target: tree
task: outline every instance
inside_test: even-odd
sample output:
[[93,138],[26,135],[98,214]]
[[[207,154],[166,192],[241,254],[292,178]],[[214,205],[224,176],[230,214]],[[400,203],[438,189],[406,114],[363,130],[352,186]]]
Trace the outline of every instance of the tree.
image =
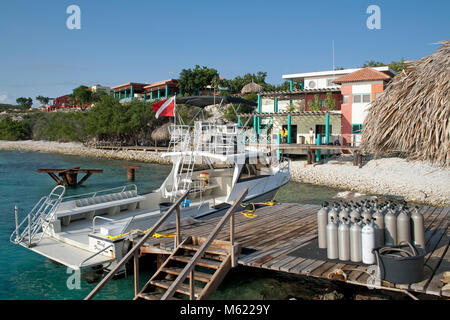
[[31,97],[28,98],[22,97],[18,98],[17,97],[16,101],[19,105],[22,108],[26,109],[30,109],[32,107],[33,101]]
[[331,111],[335,109],[336,103],[334,99],[332,97],[332,93],[330,92],[329,91],[326,95],[326,99],[324,101],[324,106],[328,109],[326,110]]
[[74,105],[83,109],[87,108],[92,102],[93,104],[93,95],[92,91],[86,86],[82,85],[72,90],[74,92],[69,96],[70,102]]
[[184,69],[180,72],[180,76],[178,81],[178,85],[182,92],[186,94],[193,94],[199,90],[204,88],[211,84],[214,78],[219,78],[218,70],[211,68],[205,66],[201,67],[197,64],[194,69]]
[[42,106],[48,105],[48,104],[50,100],[50,98],[48,97],[40,96],[40,95],[36,97],[36,101],[37,100],[41,103],[41,107]]
[[314,97],[314,101],[308,101],[308,105],[310,109],[310,111],[320,111],[322,110],[320,102],[319,94],[315,94]]
[[393,70],[398,73],[400,72],[407,67],[407,63],[406,65],[404,58],[401,58],[400,61],[393,61],[389,64],[386,64],[382,62],[371,60],[366,62],[362,67],[373,67],[388,66]]
[[25,139],[29,136],[30,130],[29,126],[25,122],[21,121],[15,121],[8,117],[5,117],[0,122],[0,140],[13,140],[13,141]]

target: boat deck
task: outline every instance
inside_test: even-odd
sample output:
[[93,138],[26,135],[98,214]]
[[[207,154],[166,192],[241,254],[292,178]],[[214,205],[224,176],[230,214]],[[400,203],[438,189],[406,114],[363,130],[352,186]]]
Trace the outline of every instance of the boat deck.
[[[366,286],[370,275],[366,272],[369,266],[361,264],[351,264],[330,262],[325,259],[315,259],[290,254],[300,248],[311,244],[312,241],[317,241],[317,229],[316,214],[320,206],[289,203],[285,203],[260,208],[255,211],[257,218],[247,218],[240,213],[235,213],[235,239],[242,245],[242,251],[238,259],[238,265],[273,270],[294,274],[322,278],[327,278],[330,273],[337,269],[343,270],[347,275],[347,282],[352,284]],[[404,289],[410,292],[423,293],[436,296],[450,297],[450,291],[441,291],[443,283],[440,281],[444,272],[450,270],[449,233],[450,207],[434,207],[424,206],[420,208],[425,218],[425,236],[427,252],[425,259],[427,266],[425,270],[425,279],[421,282],[410,285],[393,284],[385,281],[381,282],[383,288],[391,288]],[[182,236],[195,236],[206,237],[218,222],[218,217],[187,226],[181,228]],[[147,242],[145,247],[141,248],[141,253],[169,253],[173,250],[174,238],[153,238]],[[228,240],[229,232],[225,227],[216,239],[223,240]],[[428,267],[435,270],[434,275]]]

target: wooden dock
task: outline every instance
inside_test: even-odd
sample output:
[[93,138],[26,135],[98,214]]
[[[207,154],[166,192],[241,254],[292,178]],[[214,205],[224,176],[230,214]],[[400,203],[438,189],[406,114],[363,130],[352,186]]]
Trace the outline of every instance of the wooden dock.
[[168,148],[168,147],[147,146],[128,146],[108,145],[94,145],[93,147],[97,149],[107,150],[124,151],[142,151],[161,152],[167,152]]
[[[317,231],[316,214],[320,206],[289,203],[259,208],[255,212],[257,218],[247,218],[239,213],[235,213],[235,239],[242,249],[238,259],[239,265],[320,278],[328,278],[329,274],[337,269],[343,270],[347,276],[346,282],[357,285],[366,286],[371,275],[365,272],[369,266],[330,262],[325,259],[312,259],[291,255],[292,252],[317,240]],[[443,297],[450,297],[450,291],[441,291],[443,283],[440,281],[444,272],[450,270],[449,233],[450,207],[434,207],[424,206],[420,208],[424,216],[426,232],[425,236],[427,252],[425,259],[426,264],[425,273],[426,277],[423,281],[410,285],[396,285],[383,281],[381,287],[388,290],[406,290],[411,293],[423,293]],[[150,238],[141,249],[141,254],[170,254],[174,247],[174,238]],[[183,226],[181,230],[183,239],[189,236],[206,237],[216,225],[220,218],[214,218],[187,226]],[[216,239],[225,241],[229,239],[229,234],[228,230],[222,230]],[[435,270],[434,275],[429,268]],[[167,230],[168,234],[174,230]]]
[[[51,178],[59,185],[71,186],[82,185],[92,174],[97,173],[103,173],[103,169],[80,169],[80,167],[76,167],[68,169],[38,169],[37,172],[48,173]],[[78,173],[85,173],[85,176],[78,182]],[[55,175],[58,174],[60,178]]]

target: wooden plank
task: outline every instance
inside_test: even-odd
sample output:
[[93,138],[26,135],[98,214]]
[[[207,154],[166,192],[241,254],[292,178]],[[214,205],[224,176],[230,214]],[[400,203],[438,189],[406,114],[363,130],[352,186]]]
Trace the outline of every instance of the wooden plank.
[[445,296],[450,297],[450,290],[442,291],[443,282],[440,281],[443,277],[443,273],[450,270],[450,254],[449,245],[447,245],[446,251],[442,258],[441,262],[435,271],[435,273],[429,283],[426,287],[425,292],[428,294],[441,296]]
[[[449,244],[449,240],[447,235],[448,227],[449,222],[446,221],[446,226],[445,228],[446,232],[438,233],[434,236],[435,240],[439,238],[439,242],[433,247],[433,251],[424,258],[426,258],[425,263],[427,264],[432,268],[436,270],[437,269],[442,258],[447,250]],[[431,280],[431,271],[427,268],[425,268],[425,278],[423,281],[411,285],[410,288],[416,291],[423,292],[425,288]]]
[[299,274],[301,274],[301,270],[302,270],[306,267],[317,261],[313,259],[307,259],[305,260],[304,260],[297,265],[293,267],[289,270],[290,273]]
[[300,273],[307,275],[308,275],[312,272],[317,268],[326,263],[326,261],[318,260],[315,261],[315,262],[308,266],[303,269]]
[[92,172],[88,172],[78,183],[78,185],[82,185],[93,173]]
[[323,272],[323,273],[318,275],[318,277],[324,278],[328,279],[328,275],[334,271],[340,269],[343,271],[343,268],[347,265],[344,263],[337,263],[339,264],[334,264],[328,269],[324,271]]

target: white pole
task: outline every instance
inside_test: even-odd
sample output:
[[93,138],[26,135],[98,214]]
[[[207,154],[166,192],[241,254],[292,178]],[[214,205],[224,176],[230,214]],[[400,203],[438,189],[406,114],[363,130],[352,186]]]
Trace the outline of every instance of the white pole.
[[16,241],[19,237],[19,231],[18,216],[18,209],[17,204],[14,208],[15,213],[15,217],[16,233]]

